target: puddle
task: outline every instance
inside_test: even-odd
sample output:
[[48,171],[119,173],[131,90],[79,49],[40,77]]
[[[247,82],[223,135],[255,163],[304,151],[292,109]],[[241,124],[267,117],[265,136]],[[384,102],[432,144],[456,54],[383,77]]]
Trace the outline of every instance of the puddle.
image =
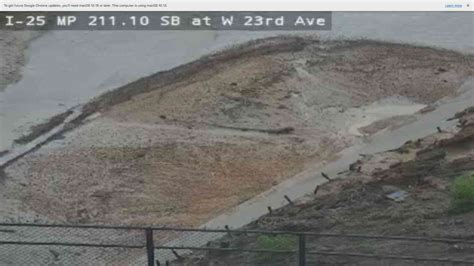
[[364,134],[360,132],[361,128],[368,126],[377,121],[396,116],[409,115],[413,114],[427,106],[423,104],[418,104],[411,102],[407,99],[402,99],[394,97],[390,97],[378,102],[373,103],[367,106],[360,108],[350,108],[347,112],[352,118],[347,121],[351,123],[348,129],[349,133],[356,136],[363,136]]

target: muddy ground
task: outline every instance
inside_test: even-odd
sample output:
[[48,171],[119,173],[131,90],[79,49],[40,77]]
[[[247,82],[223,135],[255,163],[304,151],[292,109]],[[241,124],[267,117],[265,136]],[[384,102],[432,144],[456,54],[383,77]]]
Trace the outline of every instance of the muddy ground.
[[[417,120],[421,110],[457,93],[459,88],[473,73],[473,57],[444,50],[368,41],[349,41],[323,42],[313,39],[281,37],[255,41],[140,80],[101,96],[83,107],[84,114],[68,126],[69,131],[3,169],[0,215],[3,220],[81,223],[138,224],[196,226],[306,169],[310,165],[335,159],[339,151],[393,124],[380,123],[370,129],[358,130],[377,121],[403,115],[406,119],[395,119],[398,124]],[[385,111],[373,115],[379,108]]]
[[[349,170],[338,178],[319,187],[316,194],[275,211],[248,225],[245,229],[293,231],[334,234],[356,234],[437,238],[455,238],[465,240],[474,240],[474,212],[458,213],[453,211],[452,182],[455,177],[474,173],[474,107],[458,116],[461,128],[453,129],[408,142],[398,149],[363,157],[351,166]],[[325,253],[359,253],[373,255],[393,255],[426,258],[438,258],[474,262],[474,244],[397,241],[389,241],[324,237],[307,237],[307,250]],[[296,262],[296,257],[287,255],[274,255],[267,257],[252,253],[227,253],[217,251],[211,254],[195,254],[180,262],[175,260],[174,265],[287,265]],[[308,255],[308,265],[472,265],[472,263],[429,262],[406,260],[375,259],[345,256],[318,255]],[[253,249],[261,248],[253,235],[226,237],[207,245],[212,247],[241,248]],[[404,191],[409,194],[406,198],[398,202],[386,197],[396,191]],[[280,249],[292,248],[287,246]]]

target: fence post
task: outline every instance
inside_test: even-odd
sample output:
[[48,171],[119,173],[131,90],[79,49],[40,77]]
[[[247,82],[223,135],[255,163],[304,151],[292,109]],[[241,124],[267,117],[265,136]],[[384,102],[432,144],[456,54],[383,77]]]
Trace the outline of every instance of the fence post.
[[299,234],[301,235],[298,235],[299,240],[298,251],[298,265],[301,266],[305,266],[306,264],[306,239],[304,234]]
[[148,266],[154,266],[155,261],[154,250],[153,234],[153,230],[151,228],[147,228],[146,230],[145,228],[146,242],[147,256]]

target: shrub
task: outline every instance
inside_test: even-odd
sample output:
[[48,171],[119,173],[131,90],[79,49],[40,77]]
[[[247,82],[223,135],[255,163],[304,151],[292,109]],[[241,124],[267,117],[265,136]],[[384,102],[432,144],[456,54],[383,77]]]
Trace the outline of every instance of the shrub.
[[468,212],[474,210],[474,173],[464,176],[457,177],[454,181],[452,189],[452,197],[453,195],[452,204],[452,211],[455,213],[463,213]]

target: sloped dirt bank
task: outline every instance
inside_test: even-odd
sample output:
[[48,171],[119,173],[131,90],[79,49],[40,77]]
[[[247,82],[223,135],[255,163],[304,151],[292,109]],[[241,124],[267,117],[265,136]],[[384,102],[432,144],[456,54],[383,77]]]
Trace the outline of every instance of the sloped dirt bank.
[[[324,233],[357,234],[438,238],[454,238],[468,240],[474,240],[474,212],[457,213],[453,212],[452,182],[454,178],[464,175],[472,175],[474,170],[474,108],[469,108],[455,116],[459,123],[458,128],[431,135],[421,139],[410,141],[398,149],[363,157],[352,165],[349,170],[338,178],[318,188],[316,195],[311,196],[293,206],[289,205],[263,217],[245,228],[249,229],[294,231]],[[307,248],[314,251],[344,253],[359,253],[448,259],[474,262],[473,244],[437,243],[423,243],[404,241],[385,241],[322,237],[308,238]],[[175,262],[175,265],[252,265],[287,265],[295,260],[286,256],[277,256],[263,260],[260,255],[230,253],[223,255],[215,254],[211,255],[197,254],[181,262]],[[308,257],[310,264],[329,265],[453,265],[448,262],[444,263],[424,262],[409,260],[381,260],[344,256],[320,255]],[[227,247],[256,248],[256,238],[234,236],[211,243],[214,247],[224,242]],[[389,199],[388,195],[396,191],[407,191],[407,197],[399,202]],[[454,265],[472,265],[472,263],[460,263]]]

